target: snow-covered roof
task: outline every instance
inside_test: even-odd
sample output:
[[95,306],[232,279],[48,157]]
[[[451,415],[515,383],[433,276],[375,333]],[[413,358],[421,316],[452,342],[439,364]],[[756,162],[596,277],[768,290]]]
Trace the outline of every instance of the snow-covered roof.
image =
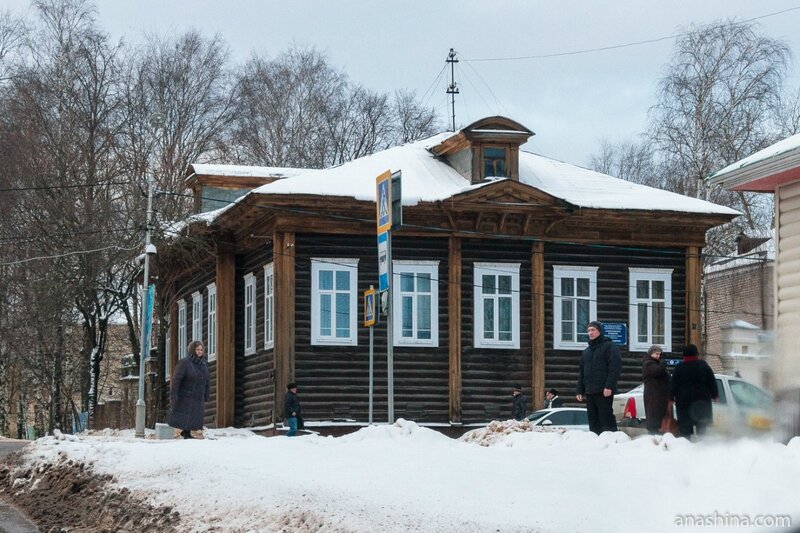
[[800,148],[800,134],[795,134],[755,153],[736,162],[712,174],[709,178],[720,178],[736,170],[742,169],[760,162],[773,158]]
[[[489,183],[473,184],[448,164],[428,151],[454,134],[449,131],[423,140],[392,148],[331,168],[305,173],[258,187],[251,194],[277,195],[300,194],[349,197],[364,201],[375,201],[375,177],[387,170],[403,170],[402,205],[415,205],[421,202],[436,202]],[[633,183],[604,174],[528,152],[519,152],[520,181],[576,206],[590,208],[668,211],[710,214],[739,215],[737,211],[705,201]]]
[[202,175],[224,176],[237,177],[273,177],[286,178],[296,176],[307,172],[311,169],[282,167],[251,166],[241,165],[209,164],[193,164],[191,166],[195,174]]

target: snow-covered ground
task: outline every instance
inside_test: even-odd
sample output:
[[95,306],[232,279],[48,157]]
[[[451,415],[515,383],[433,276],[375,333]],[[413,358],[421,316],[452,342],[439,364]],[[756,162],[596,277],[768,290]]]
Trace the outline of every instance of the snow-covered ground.
[[[136,440],[131,432],[86,436],[59,436],[39,439],[27,449],[30,461],[52,462],[62,453],[73,459],[92,463],[97,472],[112,474],[119,484],[157,505],[169,505],[181,514],[181,530],[203,531],[213,525],[217,531],[293,531],[287,512],[321,531],[444,531],[641,532],[708,530],[715,531],[790,531],[792,527],[733,528],[731,520],[758,520],[777,525],[777,516],[790,516],[795,528],[800,524],[800,437],[785,445],[763,440],[709,441],[694,443],[670,436],[629,438],[621,432],[611,433],[515,431],[514,422],[498,425],[487,435],[472,435],[472,442],[450,439],[432,430],[402,420],[393,425],[372,426],[339,438],[310,435],[295,438],[258,436],[244,430],[207,430],[205,440]],[[715,519],[717,527],[692,528],[680,524]]]

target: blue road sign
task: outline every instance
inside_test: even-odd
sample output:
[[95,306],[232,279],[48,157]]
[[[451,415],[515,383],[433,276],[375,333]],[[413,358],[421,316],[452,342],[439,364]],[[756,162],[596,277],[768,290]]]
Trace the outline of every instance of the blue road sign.
[[388,258],[388,230],[378,234],[377,240],[378,246],[379,285],[379,291],[382,292],[389,289]]

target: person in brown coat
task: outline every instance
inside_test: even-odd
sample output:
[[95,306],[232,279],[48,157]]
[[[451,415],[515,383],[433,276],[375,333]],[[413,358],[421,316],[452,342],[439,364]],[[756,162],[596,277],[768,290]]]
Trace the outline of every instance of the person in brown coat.
[[662,420],[667,413],[669,394],[669,375],[666,369],[660,362],[662,351],[661,346],[654,345],[649,348],[648,353],[643,362],[642,373],[644,385],[643,397],[646,417],[646,427],[649,433],[654,434],[659,433]]

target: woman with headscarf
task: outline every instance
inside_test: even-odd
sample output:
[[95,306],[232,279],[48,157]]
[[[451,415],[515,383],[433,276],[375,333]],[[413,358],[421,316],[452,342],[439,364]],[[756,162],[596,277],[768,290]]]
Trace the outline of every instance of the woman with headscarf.
[[662,421],[668,410],[669,388],[669,375],[666,369],[661,363],[662,350],[660,346],[654,345],[649,348],[647,355],[644,358],[642,372],[644,387],[643,397],[646,417],[646,427],[649,433],[655,434],[660,432]]
[[178,363],[171,381],[171,403],[167,422],[170,426],[181,429],[181,436],[185,439],[192,439],[191,430],[203,430],[204,404],[209,398],[209,374],[207,362],[204,357],[204,347],[201,341],[192,341],[187,347],[187,356]]

